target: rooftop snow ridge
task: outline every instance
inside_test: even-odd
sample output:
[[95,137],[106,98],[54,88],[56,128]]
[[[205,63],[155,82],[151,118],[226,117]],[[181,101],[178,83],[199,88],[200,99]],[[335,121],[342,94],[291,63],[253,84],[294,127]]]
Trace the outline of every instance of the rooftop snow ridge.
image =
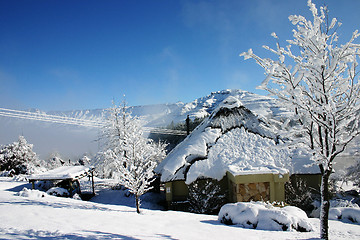
[[223,108],[225,107],[229,109],[237,107],[243,106],[243,105],[239,99],[235,98],[235,97],[230,95],[230,96],[225,99],[224,101],[219,104],[219,107]]
[[202,114],[199,115],[203,116],[210,115],[218,106],[221,103],[229,96],[233,96],[238,99],[245,95],[249,95],[250,93],[245,91],[239,90],[234,90],[226,89],[228,90],[223,90],[215,92],[211,92],[209,95],[196,99],[193,101],[184,105],[182,109],[181,114],[186,114],[190,116],[191,117],[197,117],[198,115],[197,113],[201,112]]
[[210,119],[209,126],[213,128],[220,128],[223,134],[224,133],[236,127],[244,127],[248,131],[277,141],[278,137],[270,130],[271,128],[266,122],[259,117],[254,114],[242,104],[240,100],[232,96],[230,96],[224,100],[212,114],[209,118]]
[[226,89],[222,90],[213,92],[212,91],[210,95],[208,95],[208,96],[220,94],[229,95],[233,94],[246,93],[250,94],[250,92],[244,90],[236,89]]

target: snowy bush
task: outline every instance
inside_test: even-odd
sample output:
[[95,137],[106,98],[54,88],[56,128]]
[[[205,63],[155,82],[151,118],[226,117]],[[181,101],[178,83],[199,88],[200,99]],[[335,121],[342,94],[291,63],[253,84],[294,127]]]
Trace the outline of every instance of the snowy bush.
[[45,163],[45,168],[49,170],[54,169],[59,167],[69,165],[67,164],[68,162],[64,160],[63,160],[58,152],[53,152]]
[[314,189],[310,188],[305,180],[304,180],[300,178],[298,179],[293,179],[289,182],[285,183],[285,202],[290,205],[298,207],[303,210],[307,212],[313,211],[314,207],[312,204],[316,197],[314,193]]
[[71,197],[74,199],[78,200],[82,200],[81,196],[77,193],[76,193]]
[[[330,200],[330,210],[336,208],[347,208],[356,209],[360,209],[358,205],[358,204],[352,202],[352,201],[341,199],[333,199],[335,200]],[[314,200],[313,205],[315,209],[311,212],[310,217],[320,218],[320,203],[319,201],[315,201]],[[337,219],[335,218],[330,218],[330,216],[329,215],[329,219]]]
[[336,220],[341,220],[345,222],[354,223],[360,223],[360,208],[342,207],[338,207],[336,208],[331,208],[329,212],[329,219]]
[[18,191],[17,196],[33,198],[40,198],[45,197],[48,195],[45,192],[37,190],[24,188],[19,192]]
[[84,155],[81,159],[79,159],[78,163],[81,165],[86,166],[90,164],[91,160],[88,156]]
[[262,202],[239,202],[234,204],[227,204],[222,207],[218,215],[218,219],[223,223],[229,225],[235,224],[245,228],[259,229],[264,230],[287,231],[295,231],[306,232],[313,231],[313,227],[308,220],[306,213],[299,208],[291,206],[287,206],[282,208],[275,207],[270,204]]
[[28,181],[27,176],[28,175],[16,175],[12,177],[12,181],[19,182],[27,181],[26,182]]
[[0,177],[11,177],[15,175],[15,171],[12,169],[10,170],[5,170],[0,172]]
[[190,205],[189,211],[191,212],[197,213],[216,214],[221,207],[225,202],[225,194],[221,194],[221,189],[218,184],[211,180],[207,179],[208,180],[199,180],[192,183],[188,185],[189,193],[188,201]]
[[27,143],[26,139],[20,135],[18,141],[11,144],[4,146],[0,151],[0,170],[4,171],[9,171],[13,170],[17,174],[30,174],[36,172],[39,167],[39,160],[36,155],[36,154],[32,149],[34,145]]
[[67,189],[59,187],[53,187],[49,189],[46,193],[50,195],[61,197],[69,197],[70,195],[69,191]]

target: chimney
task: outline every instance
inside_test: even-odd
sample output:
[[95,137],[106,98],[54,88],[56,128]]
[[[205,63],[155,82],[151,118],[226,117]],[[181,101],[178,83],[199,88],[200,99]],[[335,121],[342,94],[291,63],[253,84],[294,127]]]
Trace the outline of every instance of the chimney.
[[188,114],[186,120],[186,125],[187,135],[191,134],[190,133],[190,119]]

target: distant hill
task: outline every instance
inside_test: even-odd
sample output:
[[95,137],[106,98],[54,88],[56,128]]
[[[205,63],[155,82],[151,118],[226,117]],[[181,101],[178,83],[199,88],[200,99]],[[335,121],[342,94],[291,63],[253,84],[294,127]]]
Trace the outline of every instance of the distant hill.
[[[226,98],[230,96],[234,96],[240,100],[242,104],[253,112],[261,117],[272,118],[282,118],[288,116],[289,113],[283,108],[277,104],[275,99],[245,91],[239,90],[222,90],[197,99],[189,103],[184,103],[180,102],[176,103],[151,105],[134,106],[130,106],[129,110],[132,114],[141,118],[147,127],[164,127],[172,123],[184,122],[187,116],[189,115],[190,119],[203,118],[211,114],[214,109]],[[47,112],[47,114],[72,117],[86,119],[100,119],[103,111],[102,109],[96,109],[94,110],[79,110],[58,112],[52,111]]]

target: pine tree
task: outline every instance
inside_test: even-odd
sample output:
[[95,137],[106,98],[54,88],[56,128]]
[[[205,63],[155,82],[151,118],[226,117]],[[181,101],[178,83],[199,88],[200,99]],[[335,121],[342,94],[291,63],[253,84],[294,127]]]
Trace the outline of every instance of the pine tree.
[[0,170],[4,171],[8,171],[12,170],[15,171],[15,174],[29,174],[34,173],[39,166],[39,160],[37,157],[35,152],[33,152],[33,145],[28,143],[27,142],[24,136],[19,136],[18,142],[14,142],[3,147],[0,151]]
[[160,143],[156,143],[149,139],[144,137],[142,127],[138,118],[131,116],[127,111],[125,102],[120,108],[113,103],[113,107],[108,109],[108,117],[106,125],[104,129],[105,145],[105,150],[103,153],[104,159],[103,166],[103,170],[114,178],[118,180],[120,184],[129,189],[129,191],[135,195],[137,213],[140,213],[140,196],[142,195],[152,188],[151,183],[155,180],[153,171],[156,166],[158,161],[162,160],[165,156],[165,145]]
[[58,168],[58,167],[66,165],[67,162],[66,161],[62,159],[61,155],[57,152],[53,152],[50,156],[48,160],[46,162],[46,168],[50,170],[53,169]]
[[293,140],[294,146],[300,146],[306,148],[319,168],[322,175],[321,196],[321,210],[320,237],[328,240],[329,186],[329,178],[333,170],[333,161],[359,133],[360,86],[358,81],[357,60],[360,54],[360,45],[353,42],[360,35],[356,30],[349,41],[342,45],[338,44],[337,28],[341,25],[335,18],[328,22],[328,11],[326,7],[320,7],[320,14],[314,3],[309,0],[308,5],[313,16],[313,22],[302,16],[293,15],[288,18],[298,28],[293,30],[294,39],[287,41],[289,45],[285,48],[281,47],[276,34],[271,34],[277,41],[276,50],[264,45],[264,48],[275,54],[277,59],[262,58],[254,54],[252,50],[241,54],[246,59],[253,58],[265,71],[267,76],[260,88],[264,89],[277,97],[283,105],[294,112],[295,119],[288,125],[286,137]]
[[81,165],[86,166],[90,164],[91,160],[88,156],[84,155],[81,159],[79,159],[78,163]]

